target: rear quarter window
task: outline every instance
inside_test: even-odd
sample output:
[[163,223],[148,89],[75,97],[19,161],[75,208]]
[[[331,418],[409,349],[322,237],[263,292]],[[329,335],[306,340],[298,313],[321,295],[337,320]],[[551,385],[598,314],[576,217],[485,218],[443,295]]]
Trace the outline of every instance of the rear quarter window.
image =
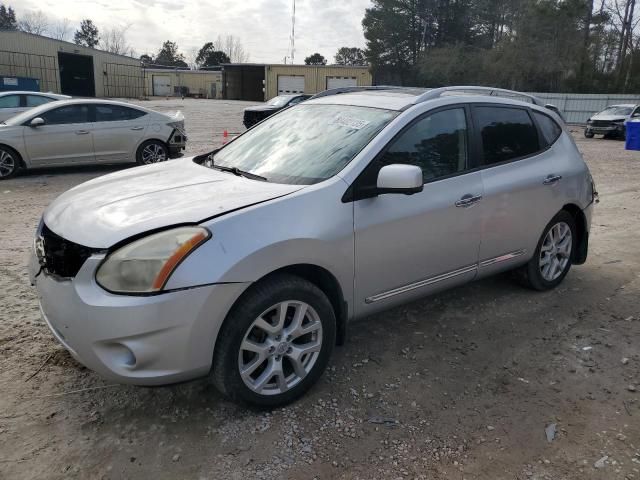
[[533,115],[542,135],[541,142],[541,146],[545,148],[553,144],[558,139],[562,132],[561,127],[549,116],[534,110]]

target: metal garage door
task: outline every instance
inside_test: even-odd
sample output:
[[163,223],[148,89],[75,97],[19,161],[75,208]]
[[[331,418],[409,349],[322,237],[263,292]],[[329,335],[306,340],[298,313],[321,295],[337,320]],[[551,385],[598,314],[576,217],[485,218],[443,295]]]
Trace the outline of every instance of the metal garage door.
[[278,75],[278,94],[281,95],[291,94],[304,93],[305,81],[305,76],[298,76]]
[[357,77],[337,77],[327,77],[327,89],[346,87],[357,86]]
[[170,77],[165,75],[153,75],[152,80],[153,78],[153,95],[158,96],[166,96],[171,95],[171,86]]

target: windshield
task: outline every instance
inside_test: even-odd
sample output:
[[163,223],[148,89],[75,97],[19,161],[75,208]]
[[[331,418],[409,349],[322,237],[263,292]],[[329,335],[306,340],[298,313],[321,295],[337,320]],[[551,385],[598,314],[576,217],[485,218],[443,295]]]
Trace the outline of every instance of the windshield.
[[599,115],[617,115],[626,116],[631,115],[633,108],[634,107],[628,107],[612,106],[607,108],[598,114]]
[[284,96],[277,96],[266,102],[267,105],[279,107],[286,105],[287,103],[292,97]]
[[381,129],[397,116],[398,112],[374,108],[337,105],[307,105],[303,104],[275,115],[252,129],[229,144],[217,153],[213,159],[215,165],[235,168],[264,177],[270,182],[293,184],[313,184],[331,177],[347,165],[372,139]]

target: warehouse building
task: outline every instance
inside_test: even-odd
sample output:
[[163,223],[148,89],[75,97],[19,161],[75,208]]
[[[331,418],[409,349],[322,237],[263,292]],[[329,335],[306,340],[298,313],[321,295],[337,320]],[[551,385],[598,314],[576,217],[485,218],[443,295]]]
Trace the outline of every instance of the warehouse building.
[[224,64],[222,68],[224,87],[223,98],[235,100],[242,100],[265,101],[279,95],[302,93],[313,94],[328,89],[349,86],[372,86],[372,77],[368,67],[334,66],[291,65],[271,64]]
[[85,97],[119,97],[138,98],[144,95],[144,76],[138,59],[81,46],[75,44],[46,37],[17,31],[0,31],[0,76],[4,85],[8,87],[18,83],[19,79],[29,79],[38,83],[40,91],[47,91]]
[[187,96],[216,99],[266,101],[278,95],[300,93],[312,94],[331,88],[347,86],[367,86],[372,84],[372,77],[367,67],[288,65],[266,64],[226,64],[214,70],[183,70],[167,68],[151,68],[143,66],[139,59],[111,53],[37,35],[16,31],[0,31],[0,89],[18,89],[23,85],[45,91],[83,97],[103,97],[140,98],[150,96]]
[[188,70],[156,68],[144,68],[145,82],[145,91],[148,96],[189,96],[199,98],[203,98],[216,99],[223,98],[222,77],[222,71],[198,70]]

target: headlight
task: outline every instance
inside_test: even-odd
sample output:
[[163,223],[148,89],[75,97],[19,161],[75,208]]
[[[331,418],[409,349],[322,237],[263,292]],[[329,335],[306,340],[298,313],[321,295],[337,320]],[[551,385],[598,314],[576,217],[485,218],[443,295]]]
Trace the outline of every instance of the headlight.
[[209,231],[201,227],[181,227],[157,233],[135,241],[117,250],[108,256],[99,268],[96,275],[96,282],[108,291],[120,293],[152,293],[162,290],[176,267],[193,251],[211,236]]

